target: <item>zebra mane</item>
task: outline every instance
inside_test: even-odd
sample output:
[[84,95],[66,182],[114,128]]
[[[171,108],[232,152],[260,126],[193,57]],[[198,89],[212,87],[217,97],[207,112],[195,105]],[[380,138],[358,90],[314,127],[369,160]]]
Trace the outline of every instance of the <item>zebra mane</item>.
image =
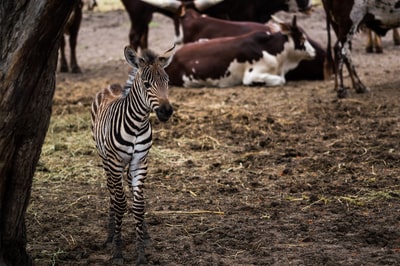
[[156,59],[158,58],[158,54],[149,49],[145,49],[141,51],[141,56],[147,64],[151,64],[155,63]]
[[129,72],[128,77],[124,86],[124,94],[125,96],[128,95],[129,92],[132,86],[134,78],[135,78],[137,71],[137,69],[133,68],[131,68],[133,69]]

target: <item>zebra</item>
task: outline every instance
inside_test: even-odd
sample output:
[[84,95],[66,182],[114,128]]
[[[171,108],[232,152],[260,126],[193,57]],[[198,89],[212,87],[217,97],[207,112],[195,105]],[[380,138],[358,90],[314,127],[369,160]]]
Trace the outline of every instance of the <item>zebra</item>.
[[107,185],[110,195],[109,216],[107,238],[105,244],[112,246],[112,252],[113,260],[119,263],[123,262],[121,232],[123,216],[127,209],[127,202],[123,186],[123,178],[126,167],[129,187],[133,194],[133,212],[136,224],[137,265],[146,263],[145,252],[145,245],[149,239],[144,221],[144,204],[143,187],[147,171],[147,156],[152,144],[152,132],[149,118],[150,112],[154,111],[160,121],[165,122],[171,117],[173,110],[168,98],[168,87],[169,79],[164,69],[170,63],[175,52],[175,45],[162,55],[158,55],[150,50],[143,50],[139,56],[130,46],[126,46],[124,50],[125,59],[133,68],[123,89],[119,84],[110,85],[105,89],[96,94],[91,106],[91,126],[92,134],[107,177]]

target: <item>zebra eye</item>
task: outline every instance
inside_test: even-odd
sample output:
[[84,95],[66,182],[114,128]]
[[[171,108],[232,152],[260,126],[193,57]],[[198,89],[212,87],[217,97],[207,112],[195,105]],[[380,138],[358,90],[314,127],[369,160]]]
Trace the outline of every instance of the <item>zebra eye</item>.
[[150,89],[151,86],[149,82],[148,81],[144,81],[144,87],[145,85],[146,89]]

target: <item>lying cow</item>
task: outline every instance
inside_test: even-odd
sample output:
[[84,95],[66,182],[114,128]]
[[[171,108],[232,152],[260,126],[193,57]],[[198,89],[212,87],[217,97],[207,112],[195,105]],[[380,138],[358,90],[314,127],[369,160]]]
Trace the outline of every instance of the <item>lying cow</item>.
[[294,17],[291,25],[281,24],[282,32],[272,33],[261,31],[256,31],[244,35],[233,37],[218,38],[206,41],[186,44],[181,49],[177,51],[171,63],[166,69],[172,85],[188,87],[214,86],[221,87],[228,87],[242,84],[247,85],[259,85],[272,86],[283,85],[285,82],[285,74],[290,70],[296,67],[301,60],[306,59],[312,59],[315,55],[315,50],[308,41],[306,35],[298,29],[296,22],[296,17]]
[[[282,30],[279,25],[283,23],[282,21],[277,21],[277,17],[272,19],[280,23],[271,22],[267,24],[252,22],[241,22],[225,20],[203,15],[186,5],[182,5],[180,12],[180,22],[182,27],[183,37],[183,43],[186,43],[198,41],[202,39],[211,39],[215,38],[237,36],[248,33],[252,31],[264,31],[272,33]],[[317,42],[309,38],[308,39],[316,51],[316,57],[311,60],[304,60],[294,69],[289,71],[286,75],[287,80],[324,80],[324,65],[326,54],[325,49]]]

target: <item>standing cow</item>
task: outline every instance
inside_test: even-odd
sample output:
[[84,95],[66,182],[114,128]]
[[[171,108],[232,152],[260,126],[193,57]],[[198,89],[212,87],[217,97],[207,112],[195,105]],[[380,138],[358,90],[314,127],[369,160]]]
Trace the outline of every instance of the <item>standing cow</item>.
[[132,47],[137,50],[139,48],[144,49],[148,47],[148,35],[149,29],[148,25],[152,18],[154,12],[162,13],[174,20],[176,40],[180,40],[179,21],[179,17],[178,10],[182,3],[186,5],[193,5],[199,12],[207,14],[211,16],[226,19],[240,21],[253,21],[265,23],[269,20],[274,13],[280,11],[297,12],[295,11],[308,12],[311,8],[311,0],[184,0],[180,1],[176,0],[121,0],[131,20],[131,28],[129,34],[129,40]]
[[330,53],[330,26],[332,26],[337,36],[337,41],[335,45],[335,58],[334,62],[335,76],[335,87],[339,98],[343,98],[347,96],[347,89],[344,85],[343,78],[343,63],[347,68],[354,88],[357,93],[364,93],[369,91],[359,78],[351,59],[351,42],[353,37],[357,32],[361,25],[365,25],[376,33],[383,36],[391,29],[400,26],[400,4],[398,0],[353,0],[349,1],[337,0],[324,0],[322,1],[326,15],[328,38],[328,58],[332,62],[332,57]]
[[181,49],[177,51],[171,63],[166,70],[170,78],[171,84],[179,86],[190,87],[212,86],[221,87],[228,87],[242,84],[245,85],[259,85],[272,86],[283,85],[285,82],[285,74],[290,70],[296,67],[301,60],[306,59],[312,59],[315,55],[315,50],[308,41],[306,35],[297,27],[296,18],[295,16],[291,25],[281,24],[282,32],[271,33],[263,31],[257,31],[234,37],[217,38],[206,41],[186,44]]
[[70,69],[72,73],[80,73],[82,72],[78,64],[76,56],[76,48],[78,35],[82,18],[82,11],[84,4],[87,4],[89,10],[91,11],[97,4],[96,0],[88,0],[84,1],[80,0],[76,0],[75,4],[67,22],[64,29],[64,33],[69,36],[70,58],[70,68],[69,68],[65,53],[65,47],[66,45],[65,36],[62,36],[61,40],[60,49],[60,72],[68,72]]

